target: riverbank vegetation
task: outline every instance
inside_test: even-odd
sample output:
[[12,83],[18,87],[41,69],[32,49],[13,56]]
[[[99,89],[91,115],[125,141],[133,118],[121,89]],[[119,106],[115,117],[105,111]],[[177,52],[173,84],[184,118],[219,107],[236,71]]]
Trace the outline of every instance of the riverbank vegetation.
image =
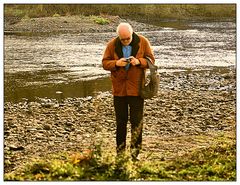
[[4,4],[4,17],[27,17],[31,18],[36,17],[47,17],[55,15],[65,16],[78,15],[83,15],[88,16],[93,15],[97,16],[103,14],[112,15],[134,19],[145,21],[156,21],[169,19],[182,20],[190,20],[197,19],[203,20],[210,19],[214,20],[223,19],[236,19],[236,4],[76,4],[12,4]]
[[200,148],[172,159],[173,160],[151,161],[145,160],[136,162],[132,162],[127,155],[125,157],[115,160],[113,152],[104,150],[103,152],[100,145],[96,145],[95,149],[86,150],[82,152],[66,153],[56,154],[47,157],[36,159],[30,162],[17,171],[5,174],[5,180],[10,181],[15,180],[20,181],[25,180],[43,181],[70,180],[74,181],[81,180],[128,180],[130,181],[141,180],[182,181],[236,181],[236,145],[234,137],[224,134],[220,134],[218,137],[214,138],[214,144],[212,146]]

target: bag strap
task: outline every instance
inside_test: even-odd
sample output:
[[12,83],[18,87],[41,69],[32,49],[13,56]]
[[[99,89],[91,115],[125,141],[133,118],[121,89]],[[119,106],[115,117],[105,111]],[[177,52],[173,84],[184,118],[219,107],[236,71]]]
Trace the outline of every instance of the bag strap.
[[150,73],[156,73],[157,71],[158,66],[157,68],[157,66],[153,64],[151,58],[147,56],[147,58],[146,56],[147,61],[150,71]]
[[[153,74],[157,73],[157,69],[158,67],[156,65],[152,64],[152,61],[150,57],[146,56],[145,58],[146,58],[150,71],[151,74]],[[139,85],[139,91],[141,91],[142,87],[142,82],[145,77],[144,69],[142,69],[141,81]]]

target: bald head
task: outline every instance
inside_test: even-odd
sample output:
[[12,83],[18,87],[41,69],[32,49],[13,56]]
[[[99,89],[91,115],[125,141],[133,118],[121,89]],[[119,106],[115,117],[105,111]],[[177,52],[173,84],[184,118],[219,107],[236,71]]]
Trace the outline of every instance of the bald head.
[[131,35],[133,33],[133,29],[131,25],[128,23],[120,23],[117,28],[117,33],[119,36],[119,33],[124,32],[130,32]]
[[132,26],[128,23],[120,23],[117,28],[117,33],[119,37],[122,44],[125,45],[125,46],[130,44],[132,40],[132,36],[133,32]]

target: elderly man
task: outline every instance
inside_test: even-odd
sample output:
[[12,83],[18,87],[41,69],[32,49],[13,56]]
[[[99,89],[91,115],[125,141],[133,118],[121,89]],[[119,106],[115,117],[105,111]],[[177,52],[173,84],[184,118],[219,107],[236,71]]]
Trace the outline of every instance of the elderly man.
[[136,160],[141,148],[142,141],[143,117],[143,112],[144,100],[140,96],[140,90],[145,81],[144,74],[148,65],[145,57],[150,57],[154,63],[154,57],[149,41],[143,36],[136,34],[133,30],[130,24],[126,23],[120,23],[117,28],[117,32],[118,36],[114,38],[108,43],[103,56],[102,63],[105,70],[111,71],[112,91],[114,98],[114,106],[116,117],[116,122],[117,128],[116,133],[117,153],[118,155],[124,153],[126,146],[127,124],[128,120],[128,116],[130,113],[131,133],[131,144],[130,146],[132,159]]

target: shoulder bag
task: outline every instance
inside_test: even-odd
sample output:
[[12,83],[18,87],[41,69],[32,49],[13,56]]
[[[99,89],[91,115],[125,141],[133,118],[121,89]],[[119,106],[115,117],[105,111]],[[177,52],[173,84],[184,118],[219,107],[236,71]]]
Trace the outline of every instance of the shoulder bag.
[[[153,64],[152,65],[151,59],[150,57],[146,57],[148,65],[150,70],[150,74],[143,87],[141,86],[140,92],[140,96],[144,99],[149,99],[153,97],[158,95],[159,82],[160,82],[159,74],[157,72],[157,66]],[[143,74],[145,77],[144,71]]]

